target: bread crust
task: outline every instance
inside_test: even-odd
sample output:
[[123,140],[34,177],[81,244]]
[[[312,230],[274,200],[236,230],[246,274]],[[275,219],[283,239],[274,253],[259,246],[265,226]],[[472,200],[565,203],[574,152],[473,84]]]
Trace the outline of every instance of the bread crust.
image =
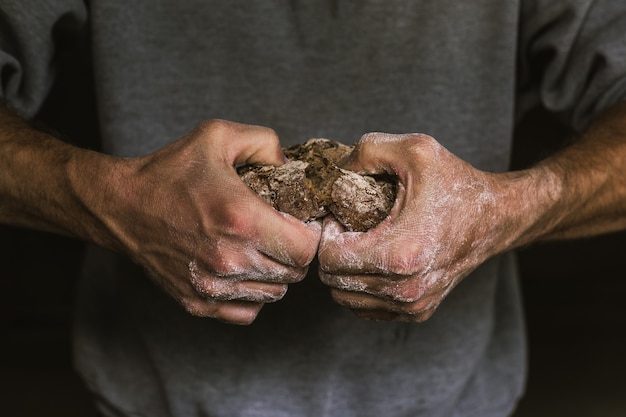
[[395,201],[396,193],[395,179],[387,175],[375,176],[363,175],[339,168],[341,160],[350,154],[352,147],[327,139],[311,139],[304,143],[284,148],[284,152],[289,161],[281,166],[246,166],[238,168],[238,173],[245,184],[276,209],[289,214],[305,222],[321,218],[331,213],[348,231],[364,232],[374,227],[388,215]]

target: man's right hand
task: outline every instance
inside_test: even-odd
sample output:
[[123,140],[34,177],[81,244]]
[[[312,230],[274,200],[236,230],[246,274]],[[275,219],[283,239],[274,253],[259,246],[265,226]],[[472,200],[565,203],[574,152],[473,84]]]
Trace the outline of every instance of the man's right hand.
[[153,279],[193,315],[211,317],[228,323],[247,324],[253,321],[264,304],[282,299],[289,284],[303,279],[318,247],[321,226],[316,223],[306,225],[295,218],[275,211],[241,181],[235,170],[236,165],[250,163],[281,165],[285,160],[276,135],[271,129],[217,120],[204,122],[187,135],[156,152],[140,158],[121,159],[73,147],[32,129],[4,110],[0,115],[6,129],[0,132],[0,167],[5,174],[0,182],[0,194],[5,197],[0,205],[0,222],[65,234],[98,244],[127,256],[146,269]]
[[281,299],[287,290],[287,285],[303,279],[317,249],[320,237],[320,225],[315,223],[307,225],[290,216],[279,213],[262,200],[241,181],[236,172],[235,165],[250,163],[279,165],[285,162],[277,136],[271,129],[214,120],[203,123],[183,138],[150,155],[127,162],[130,175],[125,175],[117,201],[109,205],[100,216],[126,253],[149,272],[153,279],[168,292],[191,314],[215,318],[229,323],[246,324],[253,321],[264,304]]

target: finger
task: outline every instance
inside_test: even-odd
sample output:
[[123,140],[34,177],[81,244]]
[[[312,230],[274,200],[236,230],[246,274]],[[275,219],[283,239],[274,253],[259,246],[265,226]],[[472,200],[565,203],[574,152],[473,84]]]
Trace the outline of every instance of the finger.
[[356,276],[344,275],[334,275],[320,272],[319,275],[321,281],[326,285],[334,289],[352,292],[359,292],[372,295],[376,297],[406,303],[416,301],[423,297],[428,295],[426,291],[432,291],[433,289],[420,284],[420,281],[409,277],[392,277],[380,275],[360,275]]
[[230,324],[245,325],[251,324],[256,318],[264,305],[259,303],[241,301],[239,302],[229,302],[220,303],[215,315],[214,318]]
[[369,261],[365,258],[369,251],[362,251],[368,245],[361,243],[365,241],[370,242],[363,232],[346,232],[342,225],[330,216],[327,216],[323,222],[323,229],[320,241],[318,253],[318,257],[320,265],[320,271],[336,275],[345,275],[360,272],[365,273],[374,272],[364,267]]
[[217,301],[201,299],[197,298],[186,299],[181,302],[186,311],[193,316],[211,318],[230,324],[247,325],[253,322],[264,305],[263,303],[240,301]]
[[198,295],[205,299],[209,299],[225,301],[237,300],[242,301],[248,301],[266,303],[274,302],[282,299],[287,291],[288,286],[285,284],[275,284],[251,281],[247,281],[235,282],[218,278],[208,278],[193,284],[194,288]]
[[[252,289],[251,296],[244,295],[245,298],[256,299],[254,298],[264,299],[264,301],[246,300],[227,301],[214,299],[201,295],[194,286],[187,280],[171,280],[159,279],[163,287],[189,314],[200,317],[204,317],[215,318],[222,321],[238,324],[248,324],[252,322],[264,304],[273,301],[283,296],[286,291],[286,286],[273,286],[269,288],[263,286],[259,287],[257,283],[246,283]],[[194,280],[194,274],[192,274],[192,280]],[[157,276],[150,275],[154,277],[161,277]]]
[[324,226],[318,253],[320,268],[324,272],[336,275],[350,275],[373,274],[396,276],[407,276],[416,274],[420,269],[427,254],[424,250],[430,242],[429,237],[423,238],[418,231],[412,230],[410,236],[406,227],[399,227],[405,221],[401,218],[395,221],[386,219],[375,228],[365,233],[353,232],[346,232],[336,221],[329,219],[324,219]]
[[270,283],[285,284],[291,284],[299,282],[304,279],[308,271],[308,266],[299,267],[287,265],[278,262],[274,259],[269,257],[262,252],[258,252],[257,255],[265,259],[264,264],[260,265],[258,262],[252,263],[248,271],[239,274],[239,278],[244,280]]
[[[234,252],[239,252],[249,249],[253,249],[263,254],[278,264],[299,268],[307,266],[313,259],[317,251],[322,228],[318,222],[304,223],[294,217],[276,210],[245,185],[237,176],[235,181],[227,188],[225,181],[218,185],[219,191],[229,196],[238,195],[230,204],[230,209],[212,210],[211,214],[214,218],[212,222],[221,225],[221,232],[225,237],[224,241],[234,241],[238,246]],[[247,256],[252,252],[246,252]]]
[[383,299],[369,294],[332,289],[331,294],[334,300],[339,304],[354,310],[364,310],[385,311],[402,315],[416,316],[420,316],[438,307],[441,302],[441,297],[436,295],[425,297],[415,302],[405,303],[387,299]]
[[[216,285],[213,281],[217,283],[251,282],[275,284],[288,284],[301,281],[306,275],[308,267],[294,267],[281,264],[259,252],[255,248],[245,247],[237,251],[238,247],[233,244],[233,249],[222,249],[220,254],[206,260],[205,264],[193,259],[188,266],[190,281],[194,287],[201,290],[206,287],[208,292]],[[224,242],[224,246],[229,245]]]
[[[254,244],[257,250],[278,263],[289,266],[301,268],[310,264],[317,252],[321,234],[321,224],[317,221],[305,223],[290,215],[276,210],[244,184],[238,176],[233,171],[230,187],[222,189],[226,193],[238,195],[236,222],[231,218],[225,219],[227,224],[232,224],[233,230],[239,230],[241,235],[250,238],[250,242]],[[264,160],[265,165],[270,162]],[[252,162],[249,158],[246,162]]]
[[456,278],[452,279],[445,279],[442,275],[435,272],[425,277],[389,275],[335,275],[319,271],[320,280],[327,286],[340,290],[355,292],[360,292],[372,295],[379,298],[391,300],[403,303],[412,303],[428,297],[438,297],[442,299],[448,294],[460,279]]
[[321,228],[318,222],[314,222],[306,224],[294,217],[268,207],[259,211],[255,218],[264,220],[258,222],[256,231],[259,237],[259,243],[258,250],[270,258],[284,265],[296,267],[304,267],[311,263],[317,252],[321,234]]

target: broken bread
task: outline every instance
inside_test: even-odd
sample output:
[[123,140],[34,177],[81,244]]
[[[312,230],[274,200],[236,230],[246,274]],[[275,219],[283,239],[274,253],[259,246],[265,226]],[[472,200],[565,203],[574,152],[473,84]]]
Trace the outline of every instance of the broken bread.
[[352,147],[327,139],[311,139],[304,143],[284,148],[284,152],[289,161],[280,167],[268,166],[244,166],[237,169],[242,181],[277,210],[287,213],[303,221],[310,221],[331,214],[349,231],[364,232],[374,227],[388,215],[395,201],[396,193],[396,184],[394,178],[388,175],[361,175],[338,167],[339,162],[352,151]]

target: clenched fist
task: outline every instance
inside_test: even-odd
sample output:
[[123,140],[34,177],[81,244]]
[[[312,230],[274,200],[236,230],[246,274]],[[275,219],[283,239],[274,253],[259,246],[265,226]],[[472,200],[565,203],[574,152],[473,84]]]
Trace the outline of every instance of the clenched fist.
[[346,232],[338,223],[330,219],[325,219],[319,252],[320,276],[323,282],[332,288],[332,295],[337,302],[350,308],[363,317],[388,320],[424,321],[431,316],[449,292],[466,276],[489,257],[507,249],[515,235],[517,220],[509,215],[507,184],[515,180],[509,174],[492,174],[480,171],[453,155],[430,136],[419,134],[397,135],[374,133],[363,136],[344,168],[367,174],[386,172],[398,176],[399,184],[398,197],[389,217],[376,227],[365,233]]
[[236,165],[248,163],[252,164],[281,165],[285,160],[275,133],[267,128],[214,120],[203,123],[183,138],[150,155],[125,161],[123,180],[116,184],[122,197],[100,214],[121,250],[146,269],[154,280],[194,315],[212,317],[226,322],[246,324],[252,322],[264,304],[282,299],[289,285],[302,279],[317,250],[321,229],[318,223],[305,224],[292,217],[275,211],[242,183],[235,170]]

